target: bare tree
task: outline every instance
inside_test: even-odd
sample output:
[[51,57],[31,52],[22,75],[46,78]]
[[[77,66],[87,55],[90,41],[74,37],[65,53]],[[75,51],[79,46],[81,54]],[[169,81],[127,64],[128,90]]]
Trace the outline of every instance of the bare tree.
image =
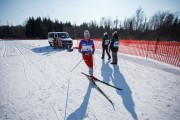
[[100,26],[101,26],[105,27],[104,23],[105,21],[105,17],[102,17],[100,20]]
[[116,30],[118,29],[117,26],[118,28],[119,20],[117,16],[116,17],[116,18],[113,22],[114,26]]
[[111,18],[107,18],[107,25],[109,31],[112,27],[112,22]]
[[143,23],[145,20],[145,16],[144,12],[141,7],[137,9],[136,12],[135,17],[134,15],[135,21],[135,30],[141,30],[142,32],[143,28]]
[[159,12],[155,13],[149,21],[149,23],[151,27],[152,30],[155,30],[163,25],[164,20],[167,12],[163,12],[157,11]]

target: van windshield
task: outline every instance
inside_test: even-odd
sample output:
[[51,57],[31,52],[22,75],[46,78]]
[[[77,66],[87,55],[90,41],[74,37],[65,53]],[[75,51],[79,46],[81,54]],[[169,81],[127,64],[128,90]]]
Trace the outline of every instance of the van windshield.
[[52,33],[48,35],[49,38],[53,38],[54,37],[54,33]]
[[60,38],[70,38],[69,34],[67,33],[57,33]]

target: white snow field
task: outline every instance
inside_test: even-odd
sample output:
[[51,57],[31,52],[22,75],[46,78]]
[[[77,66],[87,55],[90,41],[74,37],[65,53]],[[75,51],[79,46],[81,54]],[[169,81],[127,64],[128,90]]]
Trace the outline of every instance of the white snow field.
[[81,72],[88,73],[88,69],[83,60],[71,73],[71,71],[82,58],[81,54],[76,50],[69,52],[66,50],[56,49],[50,48],[47,40],[11,40],[5,41],[1,40],[0,43],[0,120],[4,120],[8,119],[13,120],[137,120],[180,120],[180,68],[166,64],[143,58],[128,56],[122,54],[118,54],[118,65],[111,65],[107,58],[107,54],[104,60],[101,59],[101,51],[97,49],[94,55],[95,66],[94,71],[94,75],[101,80],[108,83],[123,89],[122,91],[113,88],[101,83],[97,82],[97,84],[114,103],[114,108],[107,100]]

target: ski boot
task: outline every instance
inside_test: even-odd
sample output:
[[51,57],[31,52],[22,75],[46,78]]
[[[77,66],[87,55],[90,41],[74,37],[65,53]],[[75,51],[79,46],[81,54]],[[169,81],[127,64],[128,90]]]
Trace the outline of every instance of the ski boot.
[[89,77],[91,78],[90,79],[92,83],[95,83],[95,81],[97,78],[96,79],[93,75]]

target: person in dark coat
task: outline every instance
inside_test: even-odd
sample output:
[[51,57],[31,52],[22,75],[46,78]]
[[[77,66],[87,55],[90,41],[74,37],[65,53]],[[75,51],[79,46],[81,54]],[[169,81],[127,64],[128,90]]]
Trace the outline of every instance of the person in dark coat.
[[102,53],[102,57],[100,58],[104,59],[105,50],[108,56],[108,60],[112,59],[111,58],[110,54],[109,53],[109,49],[108,51],[109,48],[110,40],[107,34],[107,32],[105,32],[103,36],[102,46],[103,50]]
[[117,53],[119,49],[119,39],[117,33],[117,31],[116,31],[112,33],[112,38],[110,46],[110,50],[112,51],[112,60],[111,64],[117,64],[118,58],[117,57]]

